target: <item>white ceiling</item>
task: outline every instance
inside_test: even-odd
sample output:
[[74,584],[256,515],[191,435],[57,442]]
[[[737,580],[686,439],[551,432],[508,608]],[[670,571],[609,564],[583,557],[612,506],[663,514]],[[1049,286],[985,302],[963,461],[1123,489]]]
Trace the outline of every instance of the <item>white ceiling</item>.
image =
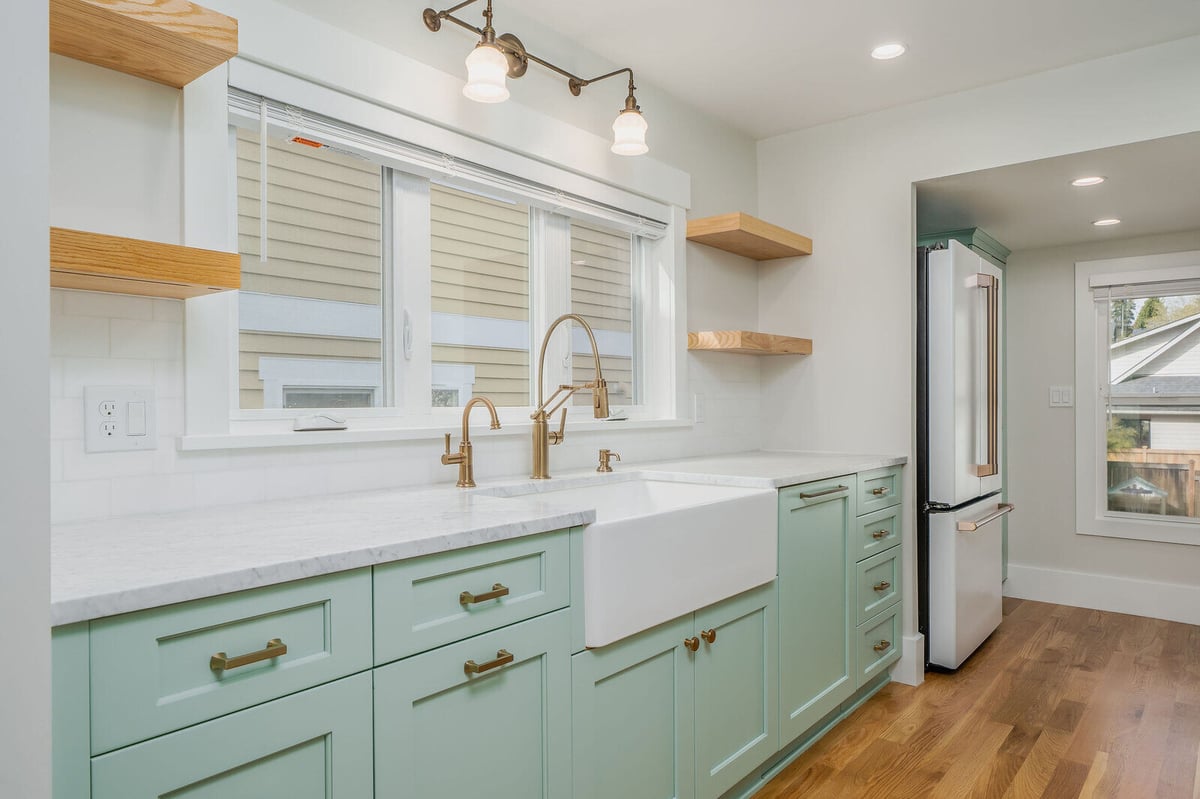
[[[979,227],[1012,251],[1156,234],[1200,228],[1200,133],[1193,133],[936,179],[917,184],[917,229],[920,234]],[[1074,178],[1093,175],[1105,176],[1108,180],[1097,186],[1077,189],[1069,184]],[[1100,218],[1120,218],[1122,224],[1097,229],[1091,223]]]
[[[1200,3],[1195,0],[937,0],[855,0],[851,2],[798,2],[794,0],[683,0],[676,2],[645,0],[494,0],[497,30],[503,32],[506,9],[530,17],[610,61],[633,67],[639,79],[721,118],[758,139],[854,115],[934,97],[1200,33]],[[868,57],[874,45],[898,39],[910,46],[907,56],[881,63]],[[471,19],[472,6],[459,13]],[[648,115],[653,113],[650,102],[643,103]],[[535,53],[537,42],[525,41]]]

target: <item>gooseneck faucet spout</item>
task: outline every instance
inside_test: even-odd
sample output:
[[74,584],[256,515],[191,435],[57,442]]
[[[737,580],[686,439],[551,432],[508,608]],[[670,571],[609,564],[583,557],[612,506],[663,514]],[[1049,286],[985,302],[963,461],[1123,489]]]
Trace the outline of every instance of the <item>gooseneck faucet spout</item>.
[[491,417],[490,429],[501,429],[496,409],[492,401],[485,397],[479,396],[471,399],[464,407],[462,419],[462,437],[458,453],[450,454],[450,433],[445,433],[445,451],[440,460],[445,465],[452,465],[457,464],[459,468],[459,477],[456,483],[457,487],[467,488],[476,486],[473,475],[473,447],[469,437],[469,419],[472,408],[478,404],[486,405]]
[[[593,417],[603,419],[609,417],[609,401],[606,381],[602,375],[600,357],[594,334],[589,324],[580,315],[569,313],[559,317],[550,324],[543,338],[538,359],[537,384],[537,405],[531,417],[533,421],[532,434],[533,479],[549,479],[549,446],[560,444],[565,436],[566,411],[565,403],[576,392],[585,390],[593,392]],[[595,373],[594,380],[585,383],[560,385],[546,400],[543,385],[545,356],[550,337],[560,324],[568,320],[577,321],[585,331],[592,349]],[[562,412],[559,431],[549,431],[549,418],[561,408]]]

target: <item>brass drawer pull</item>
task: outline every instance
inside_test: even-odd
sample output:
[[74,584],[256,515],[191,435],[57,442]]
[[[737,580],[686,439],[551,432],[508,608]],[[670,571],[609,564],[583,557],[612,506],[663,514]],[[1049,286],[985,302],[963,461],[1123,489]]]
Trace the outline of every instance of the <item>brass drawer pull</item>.
[[849,490],[847,486],[838,485],[838,486],[820,491],[811,493],[805,493],[803,492],[798,495],[800,499],[813,499]]
[[891,642],[887,640],[882,640],[873,646],[874,651],[882,653],[891,647]]
[[700,637],[704,639],[707,643],[712,644],[716,642],[717,634],[715,627],[714,629],[705,630],[700,633]]
[[878,487],[871,490],[871,494],[875,496],[883,496],[889,493],[890,488],[884,487]]
[[876,540],[880,540],[890,535],[890,531],[886,529],[880,529],[872,533],[872,538]]
[[689,651],[694,652],[698,651],[700,640],[696,637],[690,637],[683,640],[684,645]]
[[491,670],[513,662],[515,658],[513,654],[501,648],[497,653],[496,659],[478,665],[474,660],[467,660],[464,664],[464,673],[469,674],[481,674]]
[[224,652],[219,652],[213,655],[210,660],[210,670],[215,671],[225,671],[265,660],[276,658],[287,654],[289,648],[278,637],[268,641],[264,649],[235,657],[230,657]]
[[887,581],[880,581],[873,586],[874,591],[881,592],[891,588],[891,583]]
[[464,605],[478,603],[495,599],[509,595],[510,589],[500,583],[495,583],[490,591],[476,595],[468,591],[464,591],[460,593],[459,603]]

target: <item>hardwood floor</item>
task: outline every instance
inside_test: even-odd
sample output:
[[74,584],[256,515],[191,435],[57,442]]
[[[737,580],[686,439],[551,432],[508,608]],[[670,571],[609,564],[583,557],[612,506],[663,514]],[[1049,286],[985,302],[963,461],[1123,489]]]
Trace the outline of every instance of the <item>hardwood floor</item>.
[[920,687],[891,683],[755,794],[755,799],[836,799],[903,797],[930,799],[1200,799],[1200,627],[1080,608],[1006,599],[1003,624],[957,674],[928,674]]

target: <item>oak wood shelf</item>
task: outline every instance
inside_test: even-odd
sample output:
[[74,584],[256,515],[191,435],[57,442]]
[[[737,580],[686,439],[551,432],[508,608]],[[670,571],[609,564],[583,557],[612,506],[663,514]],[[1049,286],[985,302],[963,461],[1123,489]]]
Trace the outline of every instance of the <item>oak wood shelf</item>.
[[53,227],[50,231],[50,285],[54,287],[182,299],[240,288],[241,268],[239,254],[161,243]]
[[702,331],[688,333],[688,350],[705,351],[760,355],[807,355],[812,353],[812,340],[750,331]]
[[687,239],[702,244],[744,256],[758,261],[810,255],[812,251],[812,239],[740,212],[691,220],[687,226]]
[[238,23],[235,19],[184,0],[49,0],[50,32],[50,50],[55,53],[177,88],[182,87],[236,55],[238,50]]

